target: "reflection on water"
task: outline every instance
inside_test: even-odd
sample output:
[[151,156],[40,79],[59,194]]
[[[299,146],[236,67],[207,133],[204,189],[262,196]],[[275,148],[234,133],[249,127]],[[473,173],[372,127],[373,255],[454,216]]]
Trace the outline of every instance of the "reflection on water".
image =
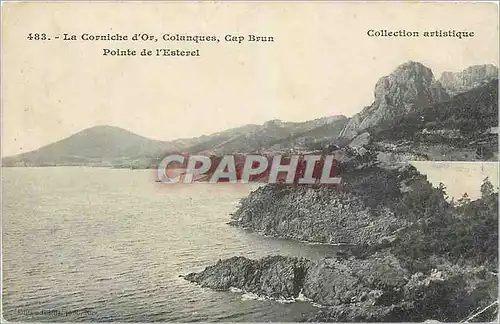
[[264,237],[226,225],[229,217],[239,199],[251,191],[253,185],[205,184],[170,186],[154,182],[150,171],[68,167],[64,168],[3,168],[4,183],[3,188],[3,314],[5,319],[12,321],[187,321],[298,321],[315,308],[308,303],[281,304],[274,302],[242,299],[241,293],[219,292],[203,289],[182,279],[179,275],[200,270],[222,258],[241,255],[256,259],[271,254],[302,256],[313,259],[335,255],[336,247],[302,244],[290,241]]
[[[56,168],[3,168],[3,317],[11,321],[132,321],[136,322],[161,321],[300,321],[316,310],[307,302],[283,304],[267,300],[253,300],[231,292],[219,292],[203,289],[183,280],[179,275],[200,270],[220,259],[238,255],[257,258],[272,254],[299,256],[315,259],[336,254],[337,247],[305,244],[291,241],[264,237],[226,225],[239,199],[247,195],[256,185],[202,184],[170,186],[154,182],[152,172],[141,170],[119,170],[95,168],[60,167]],[[425,162],[412,163],[435,184],[444,183],[450,196],[460,197],[466,190],[471,197],[477,197],[482,180],[487,176],[498,187],[498,163]]]

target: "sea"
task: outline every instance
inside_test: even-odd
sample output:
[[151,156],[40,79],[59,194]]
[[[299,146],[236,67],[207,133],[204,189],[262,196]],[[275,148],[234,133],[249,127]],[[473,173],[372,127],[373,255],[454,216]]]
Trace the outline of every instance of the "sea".
[[[236,290],[224,292],[207,289],[186,281],[179,276],[202,270],[220,259],[236,256],[255,258],[278,254],[316,259],[335,256],[339,249],[335,246],[311,244],[269,237],[227,225],[231,214],[237,207],[239,200],[257,188],[257,184],[200,183],[171,185],[154,182],[154,173],[150,170],[137,170],[83,167],[45,167],[41,168],[2,168],[2,316],[6,321],[89,322],[173,322],[211,321],[293,322],[303,320],[318,310],[318,306],[304,300],[288,301],[271,300]],[[498,164],[480,163],[454,163],[450,167],[443,164],[415,162],[416,167],[428,175],[429,180],[436,184],[443,182],[447,187],[448,194],[459,197],[466,191],[471,197],[478,196],[480,183],[487,175],[498,187]]]

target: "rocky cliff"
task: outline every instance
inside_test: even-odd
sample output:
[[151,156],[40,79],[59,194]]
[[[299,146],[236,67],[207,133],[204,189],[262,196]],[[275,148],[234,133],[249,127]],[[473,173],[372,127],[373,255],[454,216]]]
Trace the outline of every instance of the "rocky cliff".
[[278,256],[271,256],[258,260],[252,260],[242,257],[235,257],[224,260],[220,260],[217,264],[207,267],[203,272],[197,273],[191,273],[185,276],[186,280],[198,283],[202,286],[218,290],[228,290],[232,287],[241,289],[245,291],[272,298],[283,298],[288,299],[297,297],[303,288],[306,271],[310,264],[310,260],[290,257]]
[[463,319],[475,309],[493,301],[496,293],[496,278],[481,267],[464,269],[443,264],[425,272],[411,273],[403,267],[395,256],[387,252],[378,252],[364,259],[356,258],[327,258],[315,261],[299,258],[276,256],[267,257],[260,260],[252,260],[242,257],[235,257],[223,260],[199,273],[191,273],[185,276],[186,280],[217,290],[228,290],[232,287],[273,299],[299,299],[312,301],[323,306],[310,321],[423,321],[427,319],[446,321],[458,321]]
[[[374,165],[369,165],[364,167],[340,173],[342,185],[332,185],[310,186],[267,185],[259,188],[241,201],[239,207],[232,216],[230,224],[254,230],[262,234],[298,240],[335,244],[375,244],[390,240],[394,234],[411,225],[413,220],[408,218],[401,208],[402,201],[414,191],[425,192],[428,196],[432,195],[433,189],[431,184],[411,166],[405,165],[400,168],[396,165],[392,169]],[[447,205],[442,196],[438,204]]]
[[390,75],[382,77],[375,85],[374,94],[375,99],[373,103],[354,116],[346,125],[339,136],[346,138],[353,138],[361,131],[368,128],[406,114],[414,109],[428,106],[434,103],[445,100],[449,98],[448,94],[438,81],[436,81],[431,70],[420,63],[411,61],[398,66]]
[[423,109],[418,109],[396,119],[391,123],[384,125],[379,125],[375,128],[369,129],[373,140],[379,147],[380,151],[418,153],[430,160],[498,160],[498,135],[495,129],[498,125],[498,80],[491,80],[473,89],[456,95],[447,101],[438,103]]
[[[255,230],[267,235],[312,242],[356,244],[343,247],[338,257],[315,260],[282,256],[269,256],[257,261],[239,257],[222,260],[200,272],[186,275],[185,279],[216,290],[229,290],[233,287],[274,300],[300,300],[313,302],[321,306],[316,314],[306,320],[313,321],[342,322],[387,321],[424,321],[428,319],[457,322],[471,317],[476,321],[492,321],[497,314],[498,280],[498,195],[487,178],[481,187],[482,198],[473,201],[464,198],[454,203],[447,202],[444,186],[433,187],[416,169],[403,163],[389,162],[382,163],[375,159],[369,147],[364,146],[366,151],[361,154],[352,147],[336,151],[343,181],[340,186],[316,185],[268,185],[261,187],[242,200],[230,224]],[[359,143],[367,139],[363,135]]]
[[474,65],[460,72],[443,72],[439,80],[442,85],[450,95],[455,95],[459,93],[465,92],[482,85],[490,81],[498,78],[498,68],[490,63],[485,65]]

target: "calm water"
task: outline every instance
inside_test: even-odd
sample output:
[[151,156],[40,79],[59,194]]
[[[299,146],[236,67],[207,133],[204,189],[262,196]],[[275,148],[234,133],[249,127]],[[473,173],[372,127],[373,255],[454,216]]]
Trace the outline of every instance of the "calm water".
[[[244,321],[299,321],[309,313],[318,310],[306,302],[283,304],[274,301],[250,299],[240,293],[218,292],[198,287],[182,279],[179,275],[201,270],[219,259],[239,255],[256,258],[272,254],[302,256],[312,259],[334,255],[336,250],[332,247],[306,244],[264,237],[225,225],[239,198],[247,195],[256,186],[223,184],[212,185],[206,184],[168,186],[153,182],[152,171],[62,167],[58,168],[3,168],[3,314],[5,319],[12,321]],[[470,196],[477,196],[482,179],[487,176],[498,186],[498,164],[442,163],[419,162],[414,165],[434,183],[444,182],[451,196],[460,196],[466,190]]]
[[429,181],[436,186],[441,182],[447,187],[446,191],[449,197],[457,199],[461,197],[466,192],[471,199],[476,199],[481,196],[480,189],[482,182],[487,176],[496,189],[499,185],[499,166],[498,162],[485,162],[437,161],[433,162],[427,161],[415,161],[411,163],[422,173],[426,174]]
[[177,276],[201,270],[219,259],[239,255],[256,258],[271,254],[281,254],[317,258],[336,254],[333,247],[301,244],[289,241],[263,237],[225,225],[239,198],[247,195],[252,189],[251,185],[207,184],[179,185],[174,187],[154,182],[151,171],[61,167],[57,168],[3,168],[3,304],[4,318],[9,321],[225,321],[296,321],[315,309],[307,302],[284,304],[272,301],[247,299],[241,293],[217,292],[198,287]]

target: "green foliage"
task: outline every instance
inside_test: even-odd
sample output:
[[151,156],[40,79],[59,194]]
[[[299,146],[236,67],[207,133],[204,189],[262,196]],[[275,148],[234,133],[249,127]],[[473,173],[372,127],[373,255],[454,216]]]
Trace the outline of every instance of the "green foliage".
[[[415,141],[434,142],[442,143],[446,142],[457,145],[462,144],[468,144],[470,138],[476,138],[486,131],[489,127],[498,126],[498,80],[493,80],[487,84],[456,96],[447,101],[436,104],[430,107],[421,107],[421,109],[395,119],[384,124],[379,125],[369,132],[373,134],[376,141],[387,139],[392,140],[399,140],[403,139]],[[424,128],[430,131],[435,130],[447,129],[450,130],[455,129],[459,130],[461,134],[461,138],[450,138],[436,134],[421,135]]]
[[341,173],[344,183],[344,189],[356,194],[366,205],[374,208],[381,205],[386,206],[391,206],[401,197],[399,173],[397,170],[388,170],[376,167],[372,167],[361,170],[356,170],[352,172]]
[[464,206],[470,204],[471,201],[466,191],[462,196],[462,197],[458,199],[457,204],[457,206]]
[[494,188],[488,177],[486,177],[483,181],[482,185],[481,186],[481,192],[482,198],[486,198],[494,193]]
[[493,192],[493,186],[486,177],[481,188],[482,196],[480,199],[459,205],[456,210],[460,216],[460,221],[450,225],[450,234],[454,243],[450,248],[450,254],[453,258],[460,259],[471,259],[478,263],[487,263],[497,268],[498,246],[498,193]]
[[432,185],[426,181],[418,180],[414,180],[409,185],[411,191],[405,194],[399,202],[396,207],[398,214],[410,221],[415,222],[419,220],[432,220],[433,223],[443,223],[448,217],[450,205],[446,200],[445,186],[441,183],[437,188],[432,187]]
[[413,192],[404,198],[402,204],[409,212],[408,217],[417,223],[412,229],[401,234],[392,248],[393,252],[406,262],[408,267],[416,267],[427,264],[428,258],[433,255],[448,258],[450,261],[476,265],[486,265],[496,270],[498,264],[498,193],[493,193],[493,187],[487,178],[482,187],[483,196],[479,199],[472,202],[466,193],[459,201],[456,207],[450,204],[440,203],[439,192],[444,192],[443,185],[431,191],[424,188]]

